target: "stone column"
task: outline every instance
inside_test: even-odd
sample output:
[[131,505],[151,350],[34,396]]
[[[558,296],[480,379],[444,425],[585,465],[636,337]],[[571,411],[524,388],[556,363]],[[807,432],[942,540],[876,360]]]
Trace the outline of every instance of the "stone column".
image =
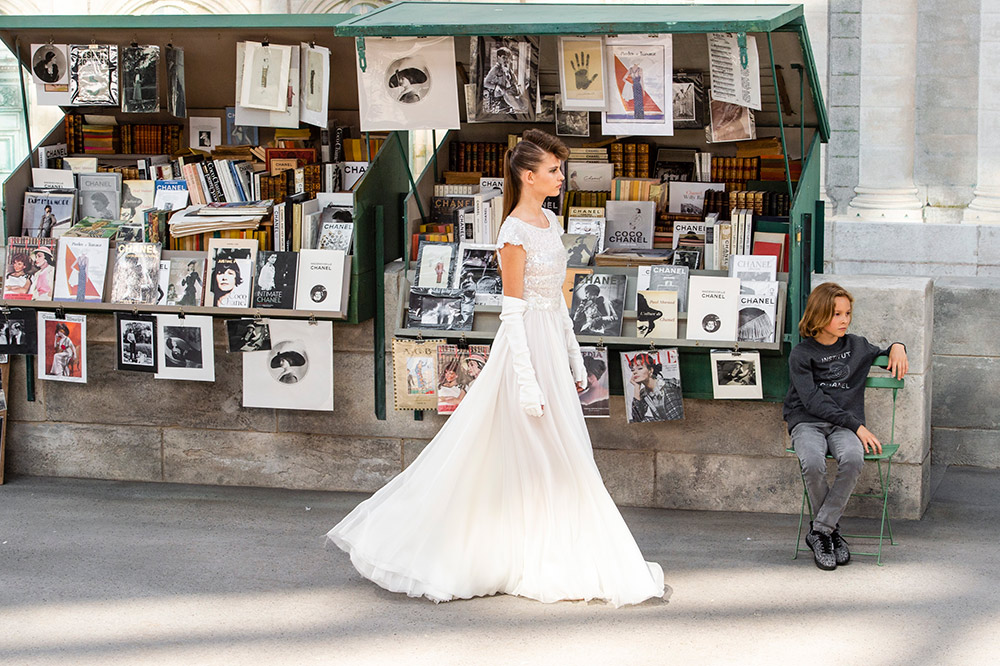
[[848,209],[848,218],[865,221],[922,222],[922,203],[914,183],[917,19],[917,0],[862,0],[861,52],[861,90],[859,183]]
[[996,70],[996,65],[1000,58],[1000,7],[996,3],[982,2],[980,20],[978,124],[978,165],[977,184],[973,192],[974,197],[964,213],[962,222],[978,224],[1000,224],[1000,75]]

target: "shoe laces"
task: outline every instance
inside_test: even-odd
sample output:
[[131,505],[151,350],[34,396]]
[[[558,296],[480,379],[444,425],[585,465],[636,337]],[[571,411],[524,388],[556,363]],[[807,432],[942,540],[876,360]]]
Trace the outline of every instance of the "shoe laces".
[[843,546],[847,546],[847,542],[839,532],[840,531],[835,531],[830,535],[834,548],[839,548]]
[[825,554],[833,554],[833,540],[831,536],[820,532],[819,535],[819,540],[822,552]]

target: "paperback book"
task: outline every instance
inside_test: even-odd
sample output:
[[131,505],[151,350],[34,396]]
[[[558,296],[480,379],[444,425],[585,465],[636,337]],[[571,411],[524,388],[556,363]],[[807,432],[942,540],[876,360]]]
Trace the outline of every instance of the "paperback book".
[[766,281],[758,282],[741,280],[739,302],[737,340],[768,343],[774,342],[776,327],[777,300],[779,291],[778,281]]
[[112,277],[112,290],[110,302],[115,303],[142,304],[154,304],[158,301],[159,266],[161,247],[160,243],[152,243],[125,241],[115,242],[115,256]]
[[335,250],[304,249],[299,252],[299,259],[295,295],[296,308],[302,310],[316,310],[338,312],[346,309],[346,293],[349,287],[349,274],[350,266],[343,251]]
[[638,266],[636,290],[673,291],[677,293],[677,306],[679,312],[687,312],[687,297],[689,269],[685,266],[662,265]]
[[637,292],[636,324],[638,337],[677,339],[677,293],[673,291],[663,291],[641,290]]
[[108,258],[109,238],[98,238],[63,237],[58,240],[58,256],[54,297],[55,301],[102,302]]
[[201,251],[194,251],[188,252],[167,250],[162,253],[162,258],[169,261],[169,275],[164,304],[174,306],[199,306],[203,304],[204,286],[204,281],[207,259],[207,252]]
[[739,278],[705,276],[690,276],[688,298],[688,312],[686,338],[696,340],[736,341],[737,337],[738,303],[740,288]]
[[294,252],[268,251],[258,252],[256,280],[254,285],[253,302],[254,307],[269,308],[291,309],[295,308],[295,298],[296,278],[299,254]]
[[627,276],[618,274],[602,274],[578,275],[575,279],[572,304],[570,313],[574,326],[574,330],[577,335],[608,336],[620,336],[622,329]]

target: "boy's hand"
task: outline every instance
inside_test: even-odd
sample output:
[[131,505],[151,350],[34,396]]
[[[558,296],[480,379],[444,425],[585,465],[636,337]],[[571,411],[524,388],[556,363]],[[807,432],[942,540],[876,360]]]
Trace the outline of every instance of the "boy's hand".
[[866,453],[873,453],[882,454],[882,446],[878,438],[863,425],[858,428],[857,433],[856,433],[861,442]]
[[897,343],[892,345],[889,351],[887,369],[896,379],[902,379],[908,371],[908,361],[905,350],[902,344]]

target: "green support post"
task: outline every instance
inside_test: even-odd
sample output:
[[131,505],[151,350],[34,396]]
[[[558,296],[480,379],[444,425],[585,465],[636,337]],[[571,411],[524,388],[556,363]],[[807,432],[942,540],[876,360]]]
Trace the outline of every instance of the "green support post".
[[374,397],[375,415],[378,420],[386,420],[386,399],[385,360],[386,351],[385,330],[385,293],[384,270],[385,265],[384,230],[384,211],[382,206],[378,205],[375,209],[375,240],[376,298],[373,327],[374,331]]

